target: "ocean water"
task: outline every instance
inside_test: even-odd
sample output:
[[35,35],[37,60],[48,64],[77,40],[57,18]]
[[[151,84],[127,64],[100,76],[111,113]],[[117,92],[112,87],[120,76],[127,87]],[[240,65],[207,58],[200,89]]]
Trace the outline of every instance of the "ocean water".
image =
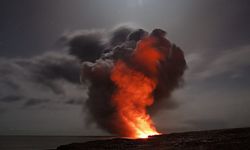
[[110,138],[110,137],[82,136],[0,136],[0,150],[41,150],[56,149],[58,146],[73,143],[80,143],[88,141],[104,139]]

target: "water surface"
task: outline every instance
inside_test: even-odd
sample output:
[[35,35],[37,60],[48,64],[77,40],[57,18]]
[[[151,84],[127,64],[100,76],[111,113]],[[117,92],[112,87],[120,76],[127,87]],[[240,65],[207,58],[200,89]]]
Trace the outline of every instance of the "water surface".
[[0,150],[43,150],[54,149],[61,145],[63,145],[73,143],[80,143],[88,141],[104,139],[110,138],[112,137],[92,136],[0,136]]

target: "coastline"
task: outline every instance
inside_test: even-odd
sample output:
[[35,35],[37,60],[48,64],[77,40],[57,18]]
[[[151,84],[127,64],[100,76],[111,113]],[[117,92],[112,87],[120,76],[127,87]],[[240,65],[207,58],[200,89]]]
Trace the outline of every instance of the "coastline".
[[196,131],[177,133],[165,134],[154,136],[144,139],[136,139],[116,138],[104,140],[99,140],[82,143],[75,143],[64,145],[59,146],[56,150],[100,150],[104,149],[119,150],[149,150],[154,149],[161,150],[166,149],[177,150],[184,149],[205,150],[216,149],[225,150],[246,149],[250,149],[250,127],[245,128],[225,129],[212,130]]

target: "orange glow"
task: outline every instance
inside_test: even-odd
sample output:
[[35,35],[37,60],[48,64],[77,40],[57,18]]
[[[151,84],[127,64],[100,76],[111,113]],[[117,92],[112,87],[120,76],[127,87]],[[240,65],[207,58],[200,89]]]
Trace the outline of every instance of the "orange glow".
[[158,61],[162,59],[162,55],[159,50],[154,47],[157,41],[156,38],[152,37],[149,37],[145,38],[138,43],[135,53],[135,61],[144,67],[151,73],[156,74],[157,72],[157,65]]
[[157,83],[156,77],[157,73],[157,66],[158,62],[162,57],[161,52],[154,47],[155,41],[153,37],[149,36],[138,43],[137,47],[133,56],[133,60],[139,65],[143,67],[150,75],[146,75],[141,71],[136,70],[135,68],[131,67],[122,60],[118,60],[115,64],[111,75],[111,79],[117,87],[117,89],[113,95],[112,100],[113,104],[117,110],[117,118],[121,129],[122,135],[133,138],[146,138],[151,135],[156,135],[160,134],[156,129],[152,120],[146,110],[149,106],[153,104],[154,100],[152,93],[156,87]]

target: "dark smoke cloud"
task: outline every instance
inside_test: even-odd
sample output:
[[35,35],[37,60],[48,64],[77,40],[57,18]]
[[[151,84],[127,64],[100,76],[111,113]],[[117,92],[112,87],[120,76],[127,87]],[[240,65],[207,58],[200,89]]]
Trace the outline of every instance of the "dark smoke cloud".
[[[116,87],[110,78],[110,75],[115,62],[118,60],[122,60],[128,64],[129,66],[141,71],[145,74],[149,74],[146,69],[131,60],[131,56],[135,49],[137,42],[141,39],[149,34],[149,33],[142,29],[136,29],[121,27],[111,32],[111,38],[104,43],[105,47],[102,49],[98,49],[98,52],[101,52],[100,57],[89,55],[91,61],[86,60],[82,62],[81,76],[81,80],[88,85],[88,98],[86,102],[86,105],[90,114],[88,119],[93,121],[97,123],[101,128],[105,130],[115,134],[120,133],[119,129],[114,126],[113,117],[115,116],[116,110],[111,102],[111,98],[116,88]],[[168,109],[177,107],[177,104],[171,101],[171,92],[176,88],[183,84],[182,76],[186,68],[186,62],[184,58],[183,51],[177,46],[169,41],[165,38],[166,32],[160,29],[154,29],[149,35],[152,36],[157,37],[158,41],[156,46],[158,50],[159,49],[163,48],[168,50],[170,55],[166,56],[164,61],[159,62],[158,66],[159,76],[158,75],[159,82],[153,94],[155,100],[155,104],[149,110],[151,114],[156,112],[164,107],[159,107],[163,104],[170,105],[163,109]],[[97,39],[95,45],[100,45],[100,41],[106,41],[100,39],[98,42]],[[86,53],[86,51],[83,47],[82,53]],[[79,41],[78,42],[86,43],[86,41]],[[68,45],[72,46],[70,41]],[[72,47],[69,49],[72,50]]]
[[111,46],[116,46],[121,44],[125,42],[126,41],[128,36],[134,29],[128,26],[121,26],[116,28],[115,28],[111,34],[111,37],[109,42]]
[[103,51],[105,47],[103,39],[103,36],[104,32],[98,31],[94,31],[83,30],[85,31],[80,31],[73,33],[67,34],[60,39],[61,42],[63,43],[67,43],[70,48],[69,49],[69,54],[75,56],[82,61],[94,61],[101,56],[102,52]]

